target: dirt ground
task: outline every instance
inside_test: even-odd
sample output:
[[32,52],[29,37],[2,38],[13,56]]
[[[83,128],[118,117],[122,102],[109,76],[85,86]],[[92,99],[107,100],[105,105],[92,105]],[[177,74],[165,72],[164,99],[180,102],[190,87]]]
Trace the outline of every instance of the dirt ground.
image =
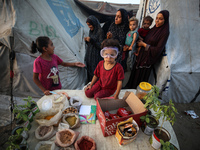
[[[178,112],[178,113],[176,116],[176,121],[174,125],[173,124],[173,128],[175,132],[179,143],[180,149],[181,150],[199,150],[200,148],[200,139],[199,141],[200,133],[200,117],[196,119],[194,119],[190,116],[185,114],[185,112],[183,111],[190,110],[194,110],[195,113],[199,116],[200,116],[200,102],[196,103],[192,103],[186,104],[175,103],[175,107],[177,108]],[[1,127],[0,128],[0,149],[6,149],[6,144],[5,144],[11,132],[11,125],[7,125],[9,126]]]
[[[173,128],[175,132],[179,143],[180,149],[181,150],[199,150],[200,148],[200,110],[200,102],[196,103],[182,104],[175,103],[175,107],[177,108],[179,114],[176,115],[176,121],[174,125],[173,124]],[[194,110],[194,111],[199,117],[199,118],[194,119],[190,116],[185,114],[185,112],[183,112],[187,110]]]

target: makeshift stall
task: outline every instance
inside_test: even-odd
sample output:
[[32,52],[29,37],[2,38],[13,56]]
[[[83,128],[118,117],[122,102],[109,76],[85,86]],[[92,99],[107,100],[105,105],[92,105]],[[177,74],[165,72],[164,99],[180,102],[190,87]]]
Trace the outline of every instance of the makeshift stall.
[[[130,143],[126,145],[120,146],[117,139],[116,139],[115,135],[113,135],[105,137],[104,136],[102,132],[99,120],[97,119],[95,124],[81,124],[80,128],[72,129],[76,132],[80,132],[80,133],[77,139],[78,139],[83,136],[88,136],[92,138],[96,143],[96,149],[103,150],[113,150],[122,149],[124,150],[133,149],[137,150],[142,149],[153,149],[150,145],[149,140],[150,136],[148,136],[141,131],[141,129],[139,129],[139,131],[135,140]],[[83,90],[59,90],[55,92],[61,92],[59,91],[66,92],[69,96],[70,97],[77,96],[81,98],[82,100],[82,105],[96,105],[96,101],[92,98],[92,99],[87,98],[85,95]],[[29,137],[27,142],[30,150],[34,150],[36,145],[40,141],[35,138],[35,131],[38,127],[38,123],[34,120],[32,123],[32,127],[29,131]],[[171,136],[171,138],[170,142],[173,143],[179,150],[179,145],[176,136],[172,127],[170,123],[165,121],[164,125],[164,129],[165,127],[169,132]],[[137,91],[130,89],[132,90],[121,90],[119,97],[121,99],[122,99],[126,91],[129,91],[134,93]],[[49,96],[44,96],[36,103],[41,103],[49,97],[49,98],[53,96],[53,95]],[[47,141],[50,141],[54,142],[55,140],[55,135],[54,137]],[[57,128],[54,129],[57,130]]]

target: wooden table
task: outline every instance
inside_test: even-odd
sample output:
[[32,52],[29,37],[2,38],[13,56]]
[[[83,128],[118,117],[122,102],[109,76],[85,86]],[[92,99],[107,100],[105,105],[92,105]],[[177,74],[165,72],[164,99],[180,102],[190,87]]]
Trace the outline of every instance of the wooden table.
[[[141,128],[136,138],[132,143],[122,146],[119,145],[115,135],[104,137],[98,120],[96,120],[96,124],[81,124],[81,125],[78,129],[74,129],[74,131],[76,131],[80,132],[80,133],[77,139],[84,135],[90,136],[96,142],[97,150],[122,150],[120,149],[127,150],[146,150],[153,149],[150,144],[149,141],[150,136],[148,136],[141,131]],[[96,101],[92,98],[92,99],[87,98],[85,95],[83,90],[58,90],[55,92],[63,91],[69,94],[70,97],[74,96],[78,96],[82,98],[83,102],[82,104],[85,105],[96,105]],[[30,150],[34,150],[36,145],[36,144],[40,141],[35,138],[35,131],[38,126],[38,124],[34,121],[33,120],[31,129],[29,132],[28,145]],[[180,150],[179,146],[175,133],[170,123],[169,122],[165,122],[163,126],[166,130],[167,129],[171,136],[171,138],[170,142],[174,144]],[[124,95],[126,91],[130,91],[134,93],[135,93],[135,90],[131,89],[132,90],[121,90],[119,97],[121,99]],[[47,96],[43,96],[38,102],[40,102],[45,99],[47,98]],[[55,141],[55,136],[51,140]]]

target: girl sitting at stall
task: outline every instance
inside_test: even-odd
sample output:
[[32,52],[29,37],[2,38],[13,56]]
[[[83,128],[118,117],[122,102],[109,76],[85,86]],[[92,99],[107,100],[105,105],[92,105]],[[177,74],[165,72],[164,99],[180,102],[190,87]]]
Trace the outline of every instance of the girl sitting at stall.
[[33,40],[31,47],[31,53],[35,53],[38,51],[42,54],[36,58],[34,62],[33,69],[33,80],[35,83],[42,91],[45,95],[50,95],[50,91],[58,89],[61,89],[61,84],[59,76],[58,65],[61,65],[65,67],[85,67],[85,65],[83,63],[79,62],[69,63],[65,62],[56,55],[54,53],[54,48],[55,48],[52,41],[47,37],[45,36],[41,36],[36,39],[36,44]]
[[116,62],[116,58],[117,58],[120,47],[119,43],[117,40],[111,39],[107,39],[102,42],[101,47],[103,48],[100,53],[104,60],[100,61],[97,66],[94,72],[94,75],[90,84],[85,88],[85,92],[86,96],[90,98],[94,97],[95,101],[97,98],[101,98],[110,96],[114,94],[114,99],[118,99],[118,96],[122,87],[122,81],[124,78],[124,72],[123,68],[120,63]]

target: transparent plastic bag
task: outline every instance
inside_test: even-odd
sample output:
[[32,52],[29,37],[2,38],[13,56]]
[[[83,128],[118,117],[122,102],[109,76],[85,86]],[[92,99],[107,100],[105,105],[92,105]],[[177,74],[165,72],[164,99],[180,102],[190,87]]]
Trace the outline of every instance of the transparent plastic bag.
[[[62,117],[62,111],[60,110],[57,112],[51,109],[51,110],[47,112],[43,112],[37,113],[35,117],[35,121],[40,125],[47,125],[45,126],[57,125]],[[49,119],[44,119],[49,116],[53,116],[52,118],[48,120]]]

